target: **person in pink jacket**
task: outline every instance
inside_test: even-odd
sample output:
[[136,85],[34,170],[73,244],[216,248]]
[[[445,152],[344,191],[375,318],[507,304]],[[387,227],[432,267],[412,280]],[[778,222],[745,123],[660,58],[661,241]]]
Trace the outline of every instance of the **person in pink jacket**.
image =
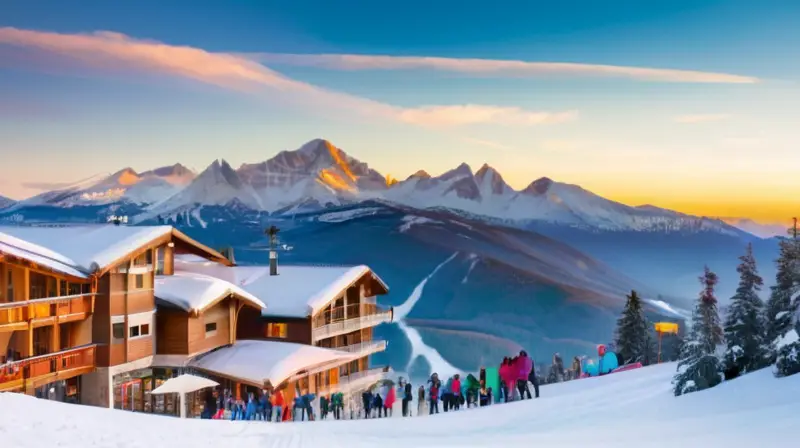
[[521,351],[517,360],[518,375],[517,378],[517,387],[520,395],[520,399],[525,399],[524,394],[527,393],[527,398],[530,399],[532,398],[528,384],[528,380],[533,367],[532,361],[525,351]]
[[386,397],[384,401],[383,405],[385,409],[385,415],[388,410],[388,417],[392,417],[393,410],[393,406],[396,400],[396,395],[394,387],[389,387],[386,393]]
[[514,385],[516,381],[516,374],[510,358],[506,357],[503,361],[499,370],[499,376],[502,382],[503,393],[505,402],[509,402],[512,401],[513,391]]
[[456,374],[453,378],[453,381],[451,387],[451,392],[453,396],[453,406],[452,406],[455,410],[459,410],[460,408],[462,397],[461,386],[460,375]]

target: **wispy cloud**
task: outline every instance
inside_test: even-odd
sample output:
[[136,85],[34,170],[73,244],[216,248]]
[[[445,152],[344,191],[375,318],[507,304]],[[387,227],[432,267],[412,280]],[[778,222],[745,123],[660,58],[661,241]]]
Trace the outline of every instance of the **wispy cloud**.
[[253,60],[269,63],[352,71],[361,70],[398,70],[429,69],[483,76],[508,77],[536,77],[552,75],[565,76],[604,77],[626,78],[642,81],[682,83],[721,83],[750,84],[759,82],[759,78],[731,74],[684,70],[576,63],[546,62],[533,62],[516,60],[466,59],[435,57],[334,54],[300,54],[255,53],[242,55]]
[[487,140],[468,137],[462,137],[459,139],[465,143],[477,145],[492,149],[499,150],[512,150],[516,148],[506,145],[496,142]]
[[678,123],[689,124],[693,124],[711,122],[722,121],[727,120],[732,116],[728,114],[696,114],[694,115],[685,115],[674,117],[674,121]]
[[104,31],[87,34],[66,34],[1,27],[0,32],[0,43],[28,49],[32,48],[70,58],[92,70],[105,70],[115,73],[122,71],[155,73],[188,79],[229,89],[254,93],[279,94],[282,98],[313,107],[356,112],[364,116],[389,119],[422,126],[455,126],[485,123],[512,125],[532,125],[562,122],[564,116],[572,116],[573,112],[543,112],[487,105],[460,105],[408,107],[399,107],[357,96],[335,91],[292,79],[248,58],[228,53],[213,53],[194,47],[170,45],[154,41],[135,39],[122,34]]
[[401,111],[399,115],[402,121],[427,126],[449,126],[488,123],[511,125],[525,125],[523,126],[563,123],[576,120],[578,116],[578,111],[552,112],[534,112],[514,107],[507,107],[487,106],[467,104],[468,105],[438,106],[425,106]]

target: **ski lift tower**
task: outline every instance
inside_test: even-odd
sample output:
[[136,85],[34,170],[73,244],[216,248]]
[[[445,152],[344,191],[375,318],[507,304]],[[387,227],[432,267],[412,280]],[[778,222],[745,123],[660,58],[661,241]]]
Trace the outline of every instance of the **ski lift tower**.
[[270,227],[266,229],[265,234],[269,236],[269,257],[270,275],[273,276],[278,275],[277,268],[277,245],[278,241],[277,236],[280,230],[279,228],[272,224]]

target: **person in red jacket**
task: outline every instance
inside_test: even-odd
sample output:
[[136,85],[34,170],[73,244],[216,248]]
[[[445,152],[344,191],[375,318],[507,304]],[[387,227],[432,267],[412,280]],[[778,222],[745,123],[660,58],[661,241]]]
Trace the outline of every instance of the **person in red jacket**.
[[498,372],[498,376],[500,377],[500,383],[502,391],[504,402],[508,402],[512,401],[511,396],[512,391],[511,386],[512,382],[510,377],[511,369],[511,361],[509,357],[505,357],[503,360]]
[[451,393],[453,396],[453,406],[452,406],[455,410],[459,410],[460,408],[462,397],[461,388],[460,375],[456,374],[453,379],[451,386]]
[[532,361],[524,350],[520,352],[517,363],[518,372],[517,383],[517,387],[520,395],[520,399],[525,399],[524,393],[527,393],[527,398],[530,399],[532,398],[528,384],[528,380],[533,367]]

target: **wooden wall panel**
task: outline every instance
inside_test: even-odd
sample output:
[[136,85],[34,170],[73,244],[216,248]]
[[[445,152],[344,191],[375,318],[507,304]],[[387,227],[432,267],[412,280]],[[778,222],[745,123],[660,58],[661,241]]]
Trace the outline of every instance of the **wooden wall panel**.
[[134,314],[152,311],[155,307],[155,301],[152,289],[144,289],[142,290],[132,290],[128,292],[128,300],[127,309],[129,315]]
[[108,359],[109,365],[113,366],[114,365],[125,364],[126,346],[123,342],[118,344],[110,344],[108,347],[109,352]]
[[110,274],[106,274],[98,280],[98,287],[97,294],[95,298],[95,303],[94,312],[91,318],[92,322],[91,326],[92,342],[100,344],[105,344],[109,343],[111,338],[110,300],[109,294],[112,282]]
[[114,273],[105,275],[109,278],[109,310],[111,316],[125,315],[125,293],[127,289],[127,274],[118,274]]
[[154,355],[153,346],[153,339],[151,335],[146,337],[141,337],[128,340],[128,362],[130,362],[150,356]]
[[169,310],[161,308],[156,312],[156,330],[155,328],[157,354],[189,354],[188,337],[188,328],[189,316],[186,312]]
[[[230,335],[231,323],[229,313],[229,299],[226,299],[209,309],[199,317],[193,317],[189,319],[189,336],[188,340],[190,353],[196,353],[201,351],[205,351],[228,344]],[[205,326],[210,323],[216,323],[216,334],[206,337]]]

